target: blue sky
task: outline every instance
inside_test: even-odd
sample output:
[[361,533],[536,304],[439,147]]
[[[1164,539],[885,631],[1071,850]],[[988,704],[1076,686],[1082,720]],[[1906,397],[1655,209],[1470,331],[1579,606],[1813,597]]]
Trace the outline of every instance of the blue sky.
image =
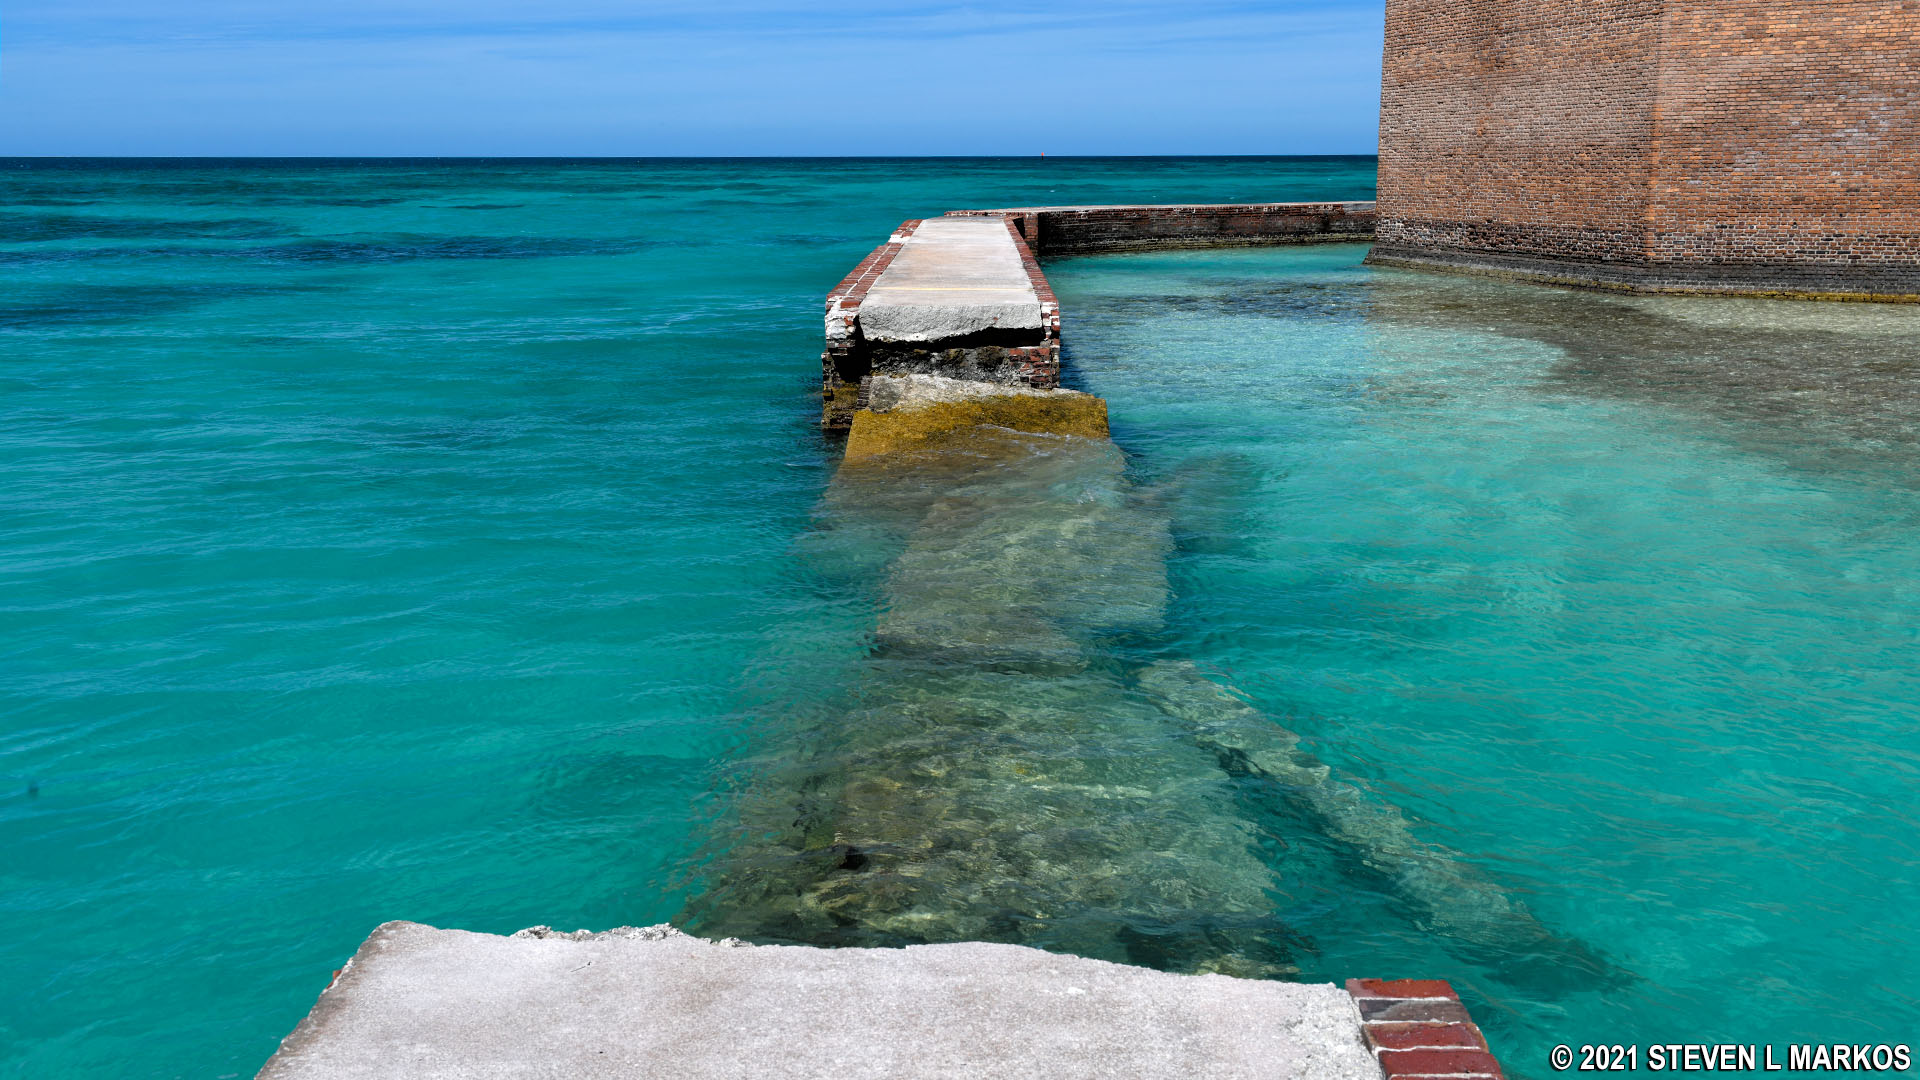
[[1272,0],[1268,2],[1077,0],[1040,6],[982,0],[973,4],[693,0],[9,0],[0,10],[0,154],[640,155],[1103,154],[1372,153],[1376,145],[1382,0]]

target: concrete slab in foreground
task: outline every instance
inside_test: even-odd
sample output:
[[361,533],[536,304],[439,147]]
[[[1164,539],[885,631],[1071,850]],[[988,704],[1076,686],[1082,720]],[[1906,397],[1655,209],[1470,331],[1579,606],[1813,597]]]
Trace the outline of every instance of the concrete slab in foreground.
[[973,943],[890,949],[823,949],[707,943],[665,927],[567,935],[535,930],[504,938],[395,921],[377,929],[259,1076],[273,1080],[393,1078],[827,1078],[1015,1077],[1381,1080],[1381,1067],[1363,1040],[1359,1010],[1341,988],[1169,974],[1009,945]]

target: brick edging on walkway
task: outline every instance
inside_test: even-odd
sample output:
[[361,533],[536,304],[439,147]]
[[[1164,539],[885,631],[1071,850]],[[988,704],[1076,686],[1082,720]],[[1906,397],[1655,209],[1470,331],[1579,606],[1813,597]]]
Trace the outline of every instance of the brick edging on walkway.
[[1504,1080],[1503,1070],[1449,983],[1441,980],[1399,980],[1349,979],[1345,987],[1358,1006],[1367,1043],[1381,1065],[1385,1080],[1426,1080],[1430,1078]]
[[1025,369],[1028,385],[1041,389],[1056,389],[1059,384],[1061,353],[1061,325],[1059,304],[1022,229],[1022,223],[1010,216],[1003,219],[1037,299],[1040,303],[1044,344],[1040,346],[1016,347],[1008,350],[1010,356]]
[[902,223],[886,241],[877,247],[851,271],[841,281],[828,295],[826,303],[830,314],[837,305],[850,309],[858,306],[873,284],[887,268],[901,249],[906,238],[911,237],[923,219],[912,219]]
[[911,219],[902,223],[885,242],[873,249],[827,296],[825,302],[825,331],[826,347],[822,355],[823,427],[829,430],[847,430],[855,404],[852,398],[854,388],[846,384],[840,373],[856,350],[857,310],[872,286],[885,271],[924,219]]

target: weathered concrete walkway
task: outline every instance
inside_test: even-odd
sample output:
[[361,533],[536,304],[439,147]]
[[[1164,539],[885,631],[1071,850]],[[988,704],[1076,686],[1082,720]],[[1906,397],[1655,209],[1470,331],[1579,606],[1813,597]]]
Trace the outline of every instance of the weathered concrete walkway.
[[663,927],[578,936],[526,931],[509,938],[395,922],[379,927],[259,1076],[267,1080],[473,1080],[477,1078],[767,1078],[831,1080],[945,1078],[1380,1080],[1382,1070],[1363,1039],[1360,1010],[1341,988],[1165,973],[1000,944],[953,944],[893,950],[714,945]]
[[951,218],[926,220],[905,240],[901,249],[871,287],[860,306],[859,323],[866,341],[947,345],[988,335],[1002,338],[995,344],[1023,344],[1040,340],[1043,321],[1041,303],[1010,232],[997,218]]

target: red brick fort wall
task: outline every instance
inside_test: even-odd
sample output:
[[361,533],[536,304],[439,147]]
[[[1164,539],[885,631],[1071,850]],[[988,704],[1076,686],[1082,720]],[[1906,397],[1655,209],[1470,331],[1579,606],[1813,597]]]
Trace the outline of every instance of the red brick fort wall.
[[1920,0],[1387,0],[1376,259],[1518,272],[1588,283],[1735,291],[1920,293]]
[[1388,0],[1384,68],[1377,243],[1473,251],[1533,253],[1602,260],[1636,259],[1644,249],[1660,8],[1659,0]]
[[1920,260],[1920,1],[1812,0],[1803,3],[1669,0],[1663,24],[1663,50],[1650,211],[1649,260],[1655,263],[1712,260],[1764,263],[1774,261],[1913,266]]

